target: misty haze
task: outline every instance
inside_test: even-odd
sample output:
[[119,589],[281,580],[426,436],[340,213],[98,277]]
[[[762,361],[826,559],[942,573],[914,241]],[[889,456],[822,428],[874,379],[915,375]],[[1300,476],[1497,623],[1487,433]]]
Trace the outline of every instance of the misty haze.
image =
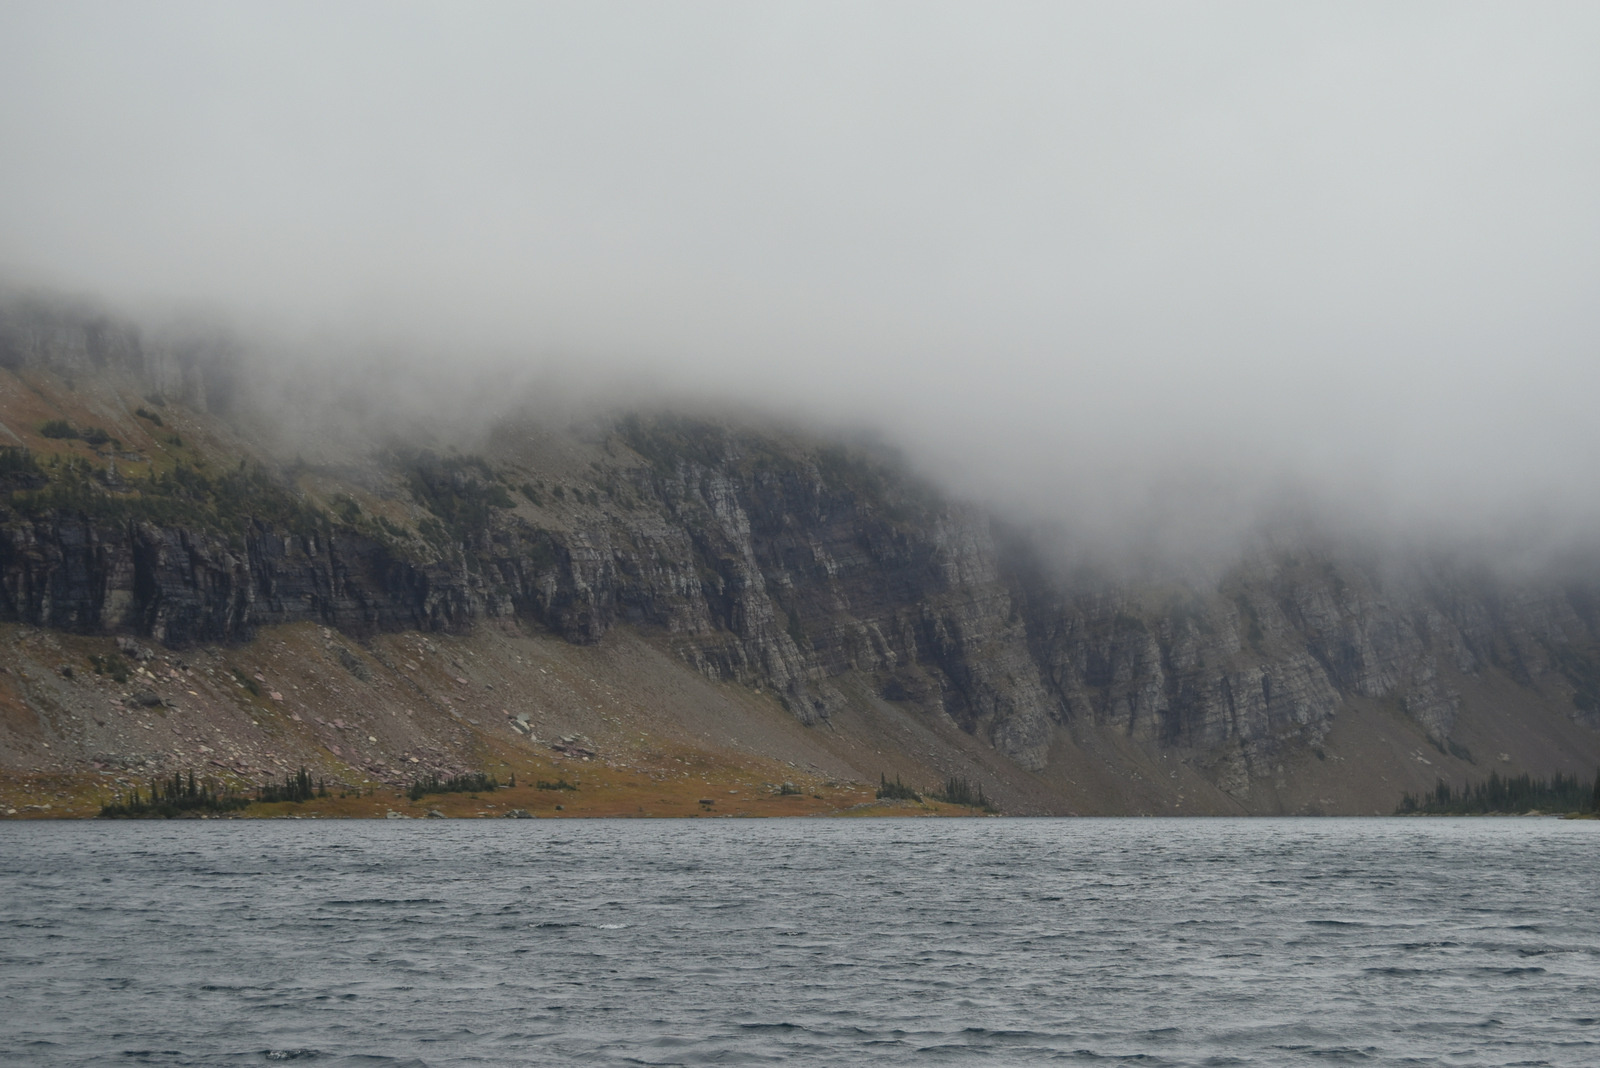
[[26,1063],[797,1063],[1142,1059],[1160,1063],[1591,1063],[1600,932],[1581,905],[1600,809],[1600,64],[1600,13],[1590,5],[1384,4],[260,4],[23,2],[0,8],[0,845],[0,918],[18,936],[0,955],[0,1058]]
[[849,13],[731,6],[485,8],[476,19],[407,4],[393,9],[88,5],[69,14],[23,4],[4,16],[0,248],[13,281],[94,294],[143,315],[204,314],[275,332],[266,357],[324,359],[349,347],[493,375],[509,364],[608,386],[621,377],[670,399],[708,396],[877,428],[962,484],[1098,531],[1158,515],[1175,482],[1197,480],[1250,509],[1292,487],[1388,520],[1443,530],[1595,519],[1587,467],[1599,444],[1593,416],[1597,224],[1596,17],[1579,5],[1516,14],[1485,6],[1313,7],[1295,14],[1250,3],[1207,11],[1011,6],[989,17],[946,5],[880,5]]

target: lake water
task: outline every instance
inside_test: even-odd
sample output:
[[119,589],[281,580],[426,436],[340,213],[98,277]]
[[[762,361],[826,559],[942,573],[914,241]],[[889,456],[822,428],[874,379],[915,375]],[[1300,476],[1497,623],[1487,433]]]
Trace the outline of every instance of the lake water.
[[1600,824],[1546,820],[1143,820],[448,821],[0,824],[0,1062],[30,1065],[609,1065],[1110,1064],[1171,1065],[1600,1065]]

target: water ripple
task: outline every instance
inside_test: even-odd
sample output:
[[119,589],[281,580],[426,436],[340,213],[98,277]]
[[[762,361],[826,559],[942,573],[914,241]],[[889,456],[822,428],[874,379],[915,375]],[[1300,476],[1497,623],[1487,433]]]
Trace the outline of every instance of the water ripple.
[[402,823],[0,824],[0,1062],[46,1066],[309,1064],[317,1068],[563,1065],[1119,1064],[1190,1066],[1533,1064],[1576,1068],[1600,1063],[1600,1017],[1584,1011],[1600,989],[1600,919],[1590,906],[1600,851],[1595,825],[1523,820],[992,820],[980,821],[660,821],[523,824],[453,821],[418,827]]

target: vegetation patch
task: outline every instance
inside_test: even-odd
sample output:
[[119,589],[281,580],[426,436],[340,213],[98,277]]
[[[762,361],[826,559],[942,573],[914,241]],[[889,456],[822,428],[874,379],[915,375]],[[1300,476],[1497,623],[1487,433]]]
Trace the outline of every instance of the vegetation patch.
[[365,662],[344,646],[336,646],[335,653],[341,665],[355,677],[364,682],[371,682],[371,672]]
[[237,668],[229,668],[237,683],[254,697],[262,697],[262,692],[256,681]]
[[481,772],[458,775],[443,779],[434,774],[413,783],[406,793],[410,800],[416,801],[433,794],[492,792],[499,788],[499,783],[494,777]]
[[93,672],[98,675],[108,676],[115,682],[121,684],[127,682],[131,671],[129,664],[119,654],[113,653],[103,657],[96,654],[90,654],[89,659]]
[[286,802],[300,803],[311,800],[315,797],[328,798],[328,793],[325,782],[314,783],[303,765],[293,777],[286,776],[282,783],[267,783],[257,789],[257,800],[263,803]]
[[486,460],[477,456],[442,457],[426,450],[400,459],[407,484],[414,498],[437,519],[419,522],[418,528],[425,538],[437,545],[451,541],[471,540],[487,531],[497,509],[508,510],[516,506],[500,478]]
[[944,784],[942,791],[929,794],[933,800],[955,805],[978,808],[988,812],[996,811],[993,805],[986,797],[981,784],[975,786],[962,776],[951,776]]
[[[10,506],[21,515],[39,516],[60,512],[74,512],[93,519],[118,523],[143,521],[163,526],[182,526],[209,532],[236,535],[250,520],[271,524],[302,534],[331,527],[330,519],[260,468],[244,465],[214,476],[181,462],[165,473],[152,471],[146,478],[116,479],[80,457],[70,457],[41,472],[46,478],[37,488],[12,492]],[[31,458],[13,457],[9,463],[21,474],[28,475]]]
[[98,427],[79,428],[64,419],[54,419],[47,421],[40,426],[39,433],[46,438],[62,440],[82,440],[92,447],[98,448],[107,444],[121,445],[119,441],[102,428]]
[[198,781],[192,771],[186,776],[176,771],[170,779],[151,780],[147,793],[142,795],[137,787],[101,808],[97,818],[109,819],[197,817],[201,815],[219,815],[244,809],[252,802],[249,798],[227,787],[218,787],[209,780]]
[[1530,811],[1559,812],[1600,811],[1600,772],[1592,787],[1581,784],[1577,776],[1554,775],[1551,779],[1535,778],[1526,773],[1516,776],[1502,777],[1492,771],[1487,780],[1464,784],[1458,791],[1440,778],[1433,790],[1418,797],[1406,792],[1398,809],[1397,814],[1517,814]]
[[31,451],[24,447],[0,447],[0,484],[13,489],[32,489],[45,485],[48,481],[48,477],[32,455]]
[[923,799],[918,792],[902,783],[899,776],[892,782],[888,781],[885,775],[880,773],[880,785],[876,792],[876,798],[882,800],[906,800],[919,802]]

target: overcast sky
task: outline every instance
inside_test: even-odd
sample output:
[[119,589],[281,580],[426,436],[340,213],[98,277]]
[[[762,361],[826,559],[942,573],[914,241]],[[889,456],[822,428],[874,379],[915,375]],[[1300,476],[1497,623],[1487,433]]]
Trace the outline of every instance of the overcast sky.
[[745,399],[872,424],[975,485],[1053,513],[1116,524],[1149,508],[1189,517],[1187,501],[1251,501],[1291,483],[1403,517],[1445,516],[1450,524],[1595,517],[1600,482],[1600,5],[1042,3],[411,4],[11,3],[0,4],[0,273],[141,307],[204,306],[295,330],[344,332],[482,367],[506,358],[578,370],[621,369],[664,390]]

